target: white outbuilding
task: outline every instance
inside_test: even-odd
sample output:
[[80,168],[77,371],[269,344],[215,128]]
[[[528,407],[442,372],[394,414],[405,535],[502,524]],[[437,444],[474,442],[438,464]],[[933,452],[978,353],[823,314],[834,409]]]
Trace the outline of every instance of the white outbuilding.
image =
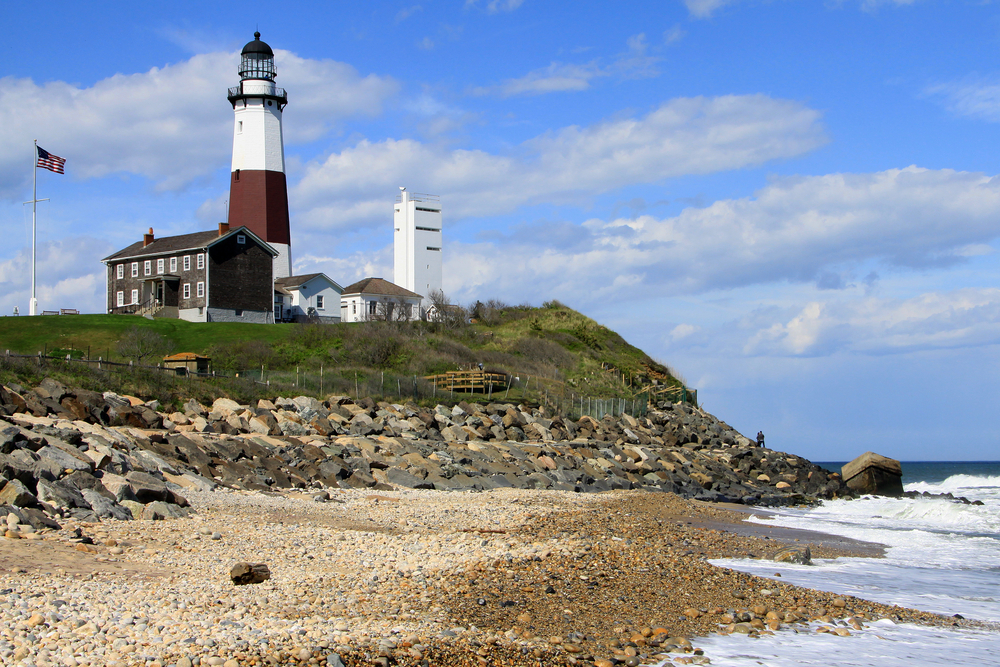
[[423,296],[380,278],[370,277],[357,282],[343,289],[341,296],[341,322],[386,321],[404,321],[420,319],[420,306]]
[[341,295],[343,288],[323,273],[314,273],[298,276],[293,276],[276,279],[274,283],[274,317],[276,322],[294,322],[317,321],[327,323],[335,323],[341,321]]

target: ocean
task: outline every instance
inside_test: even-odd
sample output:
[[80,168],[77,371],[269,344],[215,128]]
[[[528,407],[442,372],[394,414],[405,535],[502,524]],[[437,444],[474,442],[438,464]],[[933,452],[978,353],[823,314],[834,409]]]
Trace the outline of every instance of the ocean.
[[[873,667],[911,667],[927,665],[1000,665],[1000,462],[903,462],[903,482],[905,491],[947,493],[983,502],[974,506],[937,498],[896,499],[876,497],[831,501],[814,508],[770,510],[767,517],[750,519],[770,525],[818,531],[887,545],[885,559],[855,558],[815,559],[812,567],[747,559],[722,559],[710,561],[716,565],[773,579],[780,572],[781,582],[939,613],[996,623],[997,631],[926,627],[881,620],[848,637],[789,630],[758,638],[739,635],[706,637],[697,641],[715,665],[727,667],[787,667],[810,665]],[[819,463],[824,467],[837,471],[843,463]]]

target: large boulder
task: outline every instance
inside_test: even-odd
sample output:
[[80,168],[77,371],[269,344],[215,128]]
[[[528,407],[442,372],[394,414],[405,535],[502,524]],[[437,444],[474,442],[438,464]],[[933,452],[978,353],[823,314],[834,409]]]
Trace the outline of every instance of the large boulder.
[[842,467],[842,477],[847,487],[859,493],[866,494],[892,496],[900,496],[904,491],[901,479],[902,473],[899,461],[870,452],[866,452]]

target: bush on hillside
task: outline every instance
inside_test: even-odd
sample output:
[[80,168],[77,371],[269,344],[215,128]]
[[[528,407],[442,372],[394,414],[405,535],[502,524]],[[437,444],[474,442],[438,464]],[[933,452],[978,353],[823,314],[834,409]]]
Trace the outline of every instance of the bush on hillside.
[[236,340],[216,344],[209,349],[208,354],[211,358],[213,367],[230,371],[238,371],[252,369],[259,369],[263,366],[268,369],[281,368],[285,362],[284,356],[269,343],[258,339]]

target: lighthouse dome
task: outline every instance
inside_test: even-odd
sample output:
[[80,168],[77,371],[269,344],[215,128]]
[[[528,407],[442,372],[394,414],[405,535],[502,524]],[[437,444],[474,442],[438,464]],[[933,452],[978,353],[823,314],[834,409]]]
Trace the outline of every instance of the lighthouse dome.
[[247,43],[242,50],[242,55],[255,54],[259,54],[268,57],[273,57],[273,52],[270,46],[266,43],[260,40],[260,33],[255,31],[253,41]]
[[241,53],[241,64],[239,72],[241,79],[260,79],[273,80],[276,75],[274,64],[274,52],[268,44],[260,40],[260,32],[255,32],[253,41],[247,43]]

